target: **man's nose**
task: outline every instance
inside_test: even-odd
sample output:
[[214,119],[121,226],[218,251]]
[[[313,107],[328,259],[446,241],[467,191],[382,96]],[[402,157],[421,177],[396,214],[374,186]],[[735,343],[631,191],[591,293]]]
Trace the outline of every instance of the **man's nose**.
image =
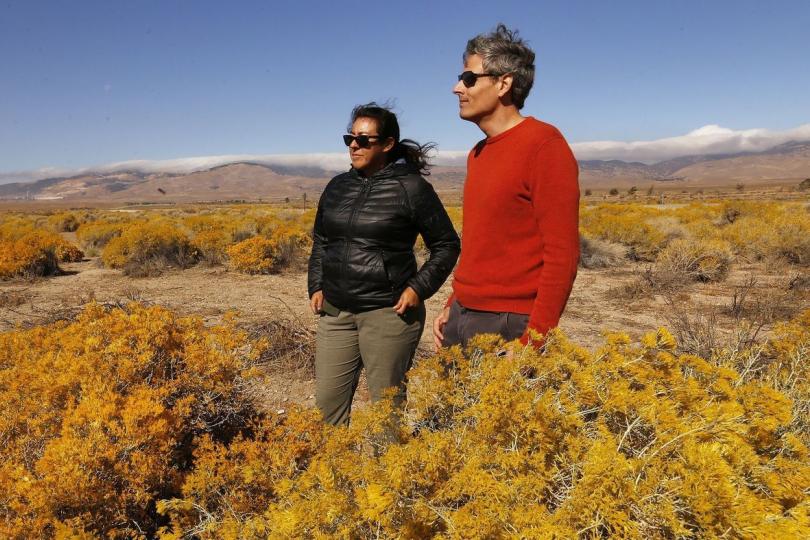
[[457,95],[459,95],[464,92],[464,87],[462,81],[458,81],[454,86],[452,92],[453,93]]

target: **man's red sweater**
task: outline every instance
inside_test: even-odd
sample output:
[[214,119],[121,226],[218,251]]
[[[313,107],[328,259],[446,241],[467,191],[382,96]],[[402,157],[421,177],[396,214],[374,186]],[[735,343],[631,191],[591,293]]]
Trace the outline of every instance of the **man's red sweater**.
[[476,310],[530,314],[528,329],[521,340],[527,343],[529,328],[544,334],[557,325],[571,291],[576,274],[579,255],[578,216],[579,195],[577,163],[565,139],[554,126],[529,117],[501,134],[482,141],[469,153],[463,203],[462,252],[454,277],[453,296],[462,306]]

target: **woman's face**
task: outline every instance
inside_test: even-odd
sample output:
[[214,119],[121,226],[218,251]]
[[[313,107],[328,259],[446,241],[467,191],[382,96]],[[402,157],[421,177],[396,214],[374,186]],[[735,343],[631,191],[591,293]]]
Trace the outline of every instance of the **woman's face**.
[[382,169],[387,164],[387,152],[393,148],[394,142],[392,138],[384,139],[379,138],[377,121],[371,118],[359,117],[353,122],[350,134],[355,136],[364,135],[371,137],[366,148],[361,147],[357,140],[352,141],[349,146],[349,153],[352,165],[367,177]]

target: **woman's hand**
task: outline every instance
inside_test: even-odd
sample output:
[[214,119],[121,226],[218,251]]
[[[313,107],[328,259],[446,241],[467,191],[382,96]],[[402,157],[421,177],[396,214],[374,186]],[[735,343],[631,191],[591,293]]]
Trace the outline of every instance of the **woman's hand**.
[[410,287],[407,287],[402,293],[397,303],[393,308],[399,315],[403,315],[406,311],[408,309],[412,307],[416,307],[420,305],[421,301],[414,289]]
[[310,297],[310,306],[313,313],[317,315],[321,312],[324,300],[323,291],[317,291]]

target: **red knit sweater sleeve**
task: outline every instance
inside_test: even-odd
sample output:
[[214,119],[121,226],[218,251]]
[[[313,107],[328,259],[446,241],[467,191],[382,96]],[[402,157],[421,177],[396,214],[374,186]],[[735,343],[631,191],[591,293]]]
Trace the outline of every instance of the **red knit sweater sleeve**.
[[573,286],[579,258],[578,210],[579,204],[578,167],[575,159],[566,141],[561,137],[554,137],[546,142],[539,148],[534,161],[534,172],[530,188],[534,213],[543,241],[543,265],[537,289],[537,295],[530,316],[527,330],[521,340],[524,344],[530,342],[529,330],[534,330],[544,335],[552,328],[557,326]]

